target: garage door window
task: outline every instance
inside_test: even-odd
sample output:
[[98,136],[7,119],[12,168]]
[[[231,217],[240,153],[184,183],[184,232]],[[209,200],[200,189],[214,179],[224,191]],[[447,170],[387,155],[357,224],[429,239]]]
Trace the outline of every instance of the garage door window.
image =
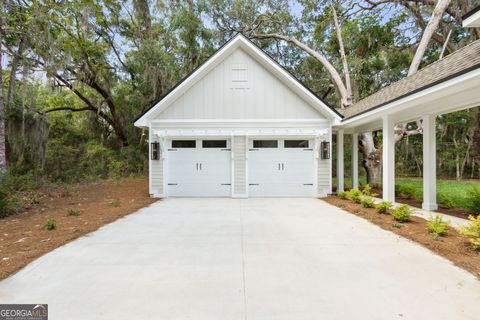
[[227,141],[225,140],[203,140],[202,143],[202,147],[205,148],[226,148],[227,146]]
[[284,143],[284,147],[287,148],[309,148],[309,141],[307,140],[285,140]]
[[253,143],[253,147],[256,148],[278,148],[278,141],[276,140],[254,140]]
[[196,141],[194,140],[172,140],[172,148],[196,148]]

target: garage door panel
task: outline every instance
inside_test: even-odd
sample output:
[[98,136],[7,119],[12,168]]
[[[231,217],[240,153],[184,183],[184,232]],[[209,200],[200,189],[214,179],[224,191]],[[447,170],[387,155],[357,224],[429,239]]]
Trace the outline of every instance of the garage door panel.
[[279,138],[278,148],[259,148],[249,152],[249,196],[254,197],[310,197],[314,196],[314,157],[313,150],[306,148],[284,148],[283,140]]
[[167,195],[177,197],[226,197],[231,196],[231,165],[230,150],[218,148],[203,148],[201,139],[196,142],[196,148],[180,148],[168,150],[167,157]]

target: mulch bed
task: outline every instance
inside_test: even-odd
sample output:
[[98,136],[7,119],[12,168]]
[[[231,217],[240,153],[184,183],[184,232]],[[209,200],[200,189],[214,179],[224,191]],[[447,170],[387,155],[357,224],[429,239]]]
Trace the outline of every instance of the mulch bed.
[[[434,211],[454,216],[461,218],[467,219],[471,213],[467,209],[459,208],[446,208],[439,204],[438,205],[438,209]],[[407,204],[413,207],[422,208],[422,200],[410,197],[405,197],[401,195],[395,195],[395,202]],[[375,188],[371,190],[381,198],[382,196],[382,190]]]
[[432,236],[427,230],[427,220],[413,216],[411,222],[401,224],[401,228],[389,214],[378,214],[375,208],[363,208],[361,204],[357,204],[347,200],[341,199],[335,196],[331,196],[322,199],[331,204],[341,208],[353,214],[364,218],[377,225],[383,229],[388,230],[418,243],[429,249],[439,255],[451,261],[456,265],[472,273],[478,278],[480,278],[480,253],[473,250],[470,246],[468,240],[458,234],[455,229],[450,228],[448,236],[439,238],[438,240],[434,240]]
[[[50,191],[35,205],[15,215],[0,220],[0,280],[13,274],[37,258],[50,251],[116,220],[156,201],[156,199],[150,198],[148,192],[148,179],[122,179],[120,180],[110,180],[72,187],[67,190]],[[42,228],[48,219],[54,219],[57,224],[56,229],[48,231]],[[67,213],[70,209],[78,211],[80,216],[68,216]]]

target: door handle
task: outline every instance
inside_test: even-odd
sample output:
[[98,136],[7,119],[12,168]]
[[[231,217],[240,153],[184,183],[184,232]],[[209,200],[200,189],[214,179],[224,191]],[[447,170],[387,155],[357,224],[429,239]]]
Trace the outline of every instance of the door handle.
[[197,172],[199,169],[199,165],[200,164],[196,163],[196,168]]
[[200,170],[202,170],[202,163],[199,164]]
[[281,164],[282,170],[283,172],[284,169],[284,164],[283,163]]
[[281,170],[281,165],[282,164],[278,163],[278,170]]

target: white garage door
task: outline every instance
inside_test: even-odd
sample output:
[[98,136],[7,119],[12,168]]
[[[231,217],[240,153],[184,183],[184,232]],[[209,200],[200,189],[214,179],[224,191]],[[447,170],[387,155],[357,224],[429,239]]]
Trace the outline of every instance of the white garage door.
[[173,139],[168,141],[166,177],[167,191],[167,196],[188,197],[227,197],[231,196],[231,160],[230,141],[226,139],[204,140]]
[[287,139],[254,139],[250,141],[248,162],[249,172],[249,196],[254,197],[280,197],[284,196],[299,197],[314,197],[314,154],[311,140]]

